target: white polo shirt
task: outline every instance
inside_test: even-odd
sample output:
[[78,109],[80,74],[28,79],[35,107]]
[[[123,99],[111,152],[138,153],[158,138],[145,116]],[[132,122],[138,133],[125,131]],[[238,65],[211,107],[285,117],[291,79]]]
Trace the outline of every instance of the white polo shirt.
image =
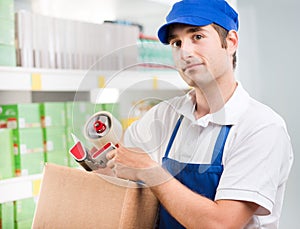
[[289,136],[283,119],[268,107],[251,98],[239,83],[234,93],[221,110],[215,113],[206,115],[197,120],[193,114],[195,108],[193,91],[184,96],[174,98],[160,103],[145,114],[140,120],[133,123],[126,131],[124,137],[124,144],[129,147],[138,147],[149,153],[154,160],[160,162],[165,153],[168,142],[178,119],[182,113],[184,118],[178,132],[169,154],[169,158],[188,163],[210,163],[215,143],[222,125],[232,125],[225,146],[222,161],[224,168],[217,191],[215,199],[228,199],[254,202],[261,206],[246,228],[278,228],[279,216],[280,216],[286,183],[293,160],[293,154]]

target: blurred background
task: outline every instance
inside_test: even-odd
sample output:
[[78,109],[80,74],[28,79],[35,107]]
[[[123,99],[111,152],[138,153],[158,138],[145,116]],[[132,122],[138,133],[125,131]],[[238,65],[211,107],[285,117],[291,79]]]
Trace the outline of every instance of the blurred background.
[[[8,31],[10,36],[5,40],[0,42],[0,92],[0,104],[16,104],[39,103],[39,107],[47,107],[47,102],[78,102],[87,101],[93,103],[93,107],[89,108],[92,113],[98,105],[97,90],[103,90],[105,84],[119,88],[118,92],[110,92],[110,96],[100,99],[102,104],[101,109],[110,109],[122,121],[124,128],[158,101],[184,92],[188,88],[174,78],[174,73],[163,70],[165,78],[161,78],[161,66],[156,69],[150,66],[150,71],[144,71],[142,75],[135,75],[136,69],[125,76],[125,81],[114,82],[109,80],[115,74],[110,72],[92,79],[93,84],[98,84],[96,89],[83,81],[81,76],[86,74],[86,69],[98,70],[110,64],[108,70],[117,70],[129,64],[135,64],[138,56],[138,63],[158,61],[166,65],[171,65],[169,49],[157,43],[156,31],[162,23],[171,6],[176,0],[36,0],[0,0],[0,26],[0,37]],[[299,112],[300,108],[298,83],[300,84],[299,62],[300,44],[299,40],[300,0],[232,0],[228,2],[239,12],[240,20],[238,62],[236,72],[237,78],[250,93],[255,98],[271,107],[285,119],[292,141],[295,159],[287,187],[280,228],[300,228],[300,224],[297,218],[297,208],[300,203],[300,185],[296,175],[300,173],[300,165],[297,158],[300,145],[297,139],[300,134]],[[120,84],[127,84],[129,79],[137,79],[142,77],[144,82],[137,86],[144,92],[135,90],[125,93]],[[94,66],[95,61],[109,53],[109,57]],[[125,46],[132,46],[131,51],[126,50],[110,53]],[[112,93],[123,95],[118,99],[111,99]],[[156,96],[153,100],[143,101],[144,97],[151,98],[154,91]],[[48,41],[49,36],[63,31],[64,36],[55,35]],[[126,89],[136,87],[137,85],[126,85]],[[47,128],[43,136],[47,139]],[[93,52],[102,53],[98,57]],[[14,14],[6,13],[12,9]],[[74,108],[80,110],[83,105]],[[70,78],[75,84],[70,85]],[[133,116],[128,117],[129,110]],[[70,127],[76,132],[72,123]],[[67,113],[68,105],[64,104]],[[132,96],[137,100],[131,101]],[[68,55],[75,50],[75,54]],[[1,201],[8,202],[8,198]],[[46,47],[46,56],[43,55]],[[151,53],[156,49],[156,54]],[[39,112],[45,111],[40,108]]]

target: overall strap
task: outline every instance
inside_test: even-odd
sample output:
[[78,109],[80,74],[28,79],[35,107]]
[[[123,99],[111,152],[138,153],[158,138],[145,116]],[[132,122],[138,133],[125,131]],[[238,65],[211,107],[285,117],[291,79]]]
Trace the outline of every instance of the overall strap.
[[181,124],[182,120],[184,116],[182,115],[181,115],[178,120],[175,126],[170,139],[168,143],[164,157],[168,157],[170,150],[173,144],[175,138],[177,134],[179,128]]
[[228,136],[231,126],[232,125],[225,125],[224,127],[223,125],[218,136],[214,149],[213,153],[212,158],[211,164],[216,165],[220,165],[222,164],[222,160],[223,152],[226,140]]

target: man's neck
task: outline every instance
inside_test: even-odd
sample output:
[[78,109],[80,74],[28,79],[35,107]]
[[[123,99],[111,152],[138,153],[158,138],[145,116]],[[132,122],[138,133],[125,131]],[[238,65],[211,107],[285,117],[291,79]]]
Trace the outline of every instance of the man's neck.
[[214,81],[210,83],[210,84],[206,86],[201,88],[197,87],[195,88],[196,96],[196,107],[194,115],[195,115],[196,119],[198,119],[210,113],[214,113],[221,109],[230,98],[233,94],[237,86],[237,82],[233,79],[232,80],[228,80],[224,82],[220,81]]

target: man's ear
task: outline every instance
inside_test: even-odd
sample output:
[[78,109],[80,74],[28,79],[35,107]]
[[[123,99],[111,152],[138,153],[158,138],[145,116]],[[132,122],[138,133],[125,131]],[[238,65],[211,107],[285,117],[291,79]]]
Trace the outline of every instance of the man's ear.
[[230,30],[227,35],[226,39],[227,43],[227,49],[232,55],[236,52],[238,45],[238,35],[236,31],[234,30]]

